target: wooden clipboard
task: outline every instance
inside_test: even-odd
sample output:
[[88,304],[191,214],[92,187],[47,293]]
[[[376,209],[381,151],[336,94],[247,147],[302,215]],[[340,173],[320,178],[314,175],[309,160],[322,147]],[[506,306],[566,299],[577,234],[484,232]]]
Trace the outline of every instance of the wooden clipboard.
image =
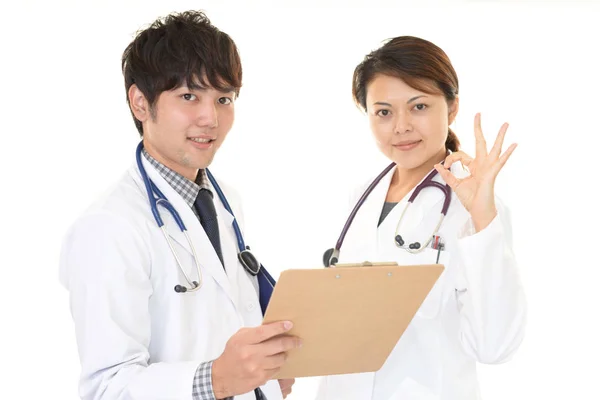
[[295,325],[289,333],[303,339],[303,346],[288,353],[287,361],[275,378],[290,378],[378,371],[382,366],[444,269],[442,264],[399,266],[395,263],[358,264],[340,264],[332,268],[287,270],[282,272],[276,285],[264,317],[263,323],[286,320],[292,321]]

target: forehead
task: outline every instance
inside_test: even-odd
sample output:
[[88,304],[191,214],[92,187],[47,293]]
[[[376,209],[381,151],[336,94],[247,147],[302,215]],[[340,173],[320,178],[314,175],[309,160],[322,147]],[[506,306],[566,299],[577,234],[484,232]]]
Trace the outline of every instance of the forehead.
[[398,77],[382,74],[378,74],[371,80],[367,86],[366,95],[368,103],[378,101],[398,99],[399,100],[406,100],[416,96],[426,95],[432,97],[444,97],[435,86],[435,84],[426,80],[416,80],[412,82],[413,86],[409,85],[406,81]]

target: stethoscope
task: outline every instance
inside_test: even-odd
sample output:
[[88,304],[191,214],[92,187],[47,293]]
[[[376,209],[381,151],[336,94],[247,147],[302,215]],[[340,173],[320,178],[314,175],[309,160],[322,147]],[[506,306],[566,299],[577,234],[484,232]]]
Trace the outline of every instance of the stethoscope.
[[[446,215],[450,205],[452,191],[449,185],[443,185],[433,179],[438,172],[434,168],[426,177],[414,190],[405,207],[397,224],[394,236],[394,241],[396,246],[413,254],[423,251],[431,242],[435,234],[439,229],[443,220]],[[402,221],[408,208],[414,201],[421,191],[428,187],[434,187],[440,189],[444,194],[444,201],[439,221],[432,234],[424,245],[419,242],[414,242],[406,245],[404,238],[399,233],[399,229]],[[323,262],[325,267],[330,267],[338,262],[341,248],[345,237],[357,213],[368,197],[375,188],[397,163],[393,162],[378,175],[365,191],[358,201],[347,220],[343,228],[335,247],[330,249],[326,250],[323,256]]]
[[[202,285],[202,274],[195,248],[189,236],[185,225],[179,214],[172,205],[154,183],[148,176],[143,165],[141,156],[144,142],[140,142],[137,147],[136,152],[136,159],[138,168],[145,186],[149,201],[151,210],[156,222],[161,229],[171,251],[177,263],[179,269],[184,276],[189,286],[178,284],[174,287],[175,292],[179,293],[192,292],[199,290]],[[249,247],[245,245],[243,238],[236,219],[226,198],[210,171],[206,169],[206,173],[220,200],[227,211],[234,217],[233,221],[233,225],[238,244],[238,259],[246,271],[253,276],[259,275],[259,283],[266,281],[271,287],[276,283],[273,279],[257,260],[251,252]],[[171,214],[179,228],[185,236],[193,255],[196,269],[198,277],[198,281],[192,281],[183,268],[180,260],[174,248],[158,209],[159,205],[163,207]]]

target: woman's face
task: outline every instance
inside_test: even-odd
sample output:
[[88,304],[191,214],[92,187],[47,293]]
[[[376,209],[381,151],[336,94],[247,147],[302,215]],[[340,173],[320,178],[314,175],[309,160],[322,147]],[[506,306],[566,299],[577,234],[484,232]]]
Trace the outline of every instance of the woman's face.
[[379,74],[367,85],[366,100],[367,112],[369,117],[370,127],[380,150],[401,169],[414,169],[430,161],[435,162],[441,161],[446,153],[445,144],[448,133],[448,128],[458,110],[458,101],[454,101],[450,110],[443,94],[434,95],[417,90],[408,85],[400,78]]

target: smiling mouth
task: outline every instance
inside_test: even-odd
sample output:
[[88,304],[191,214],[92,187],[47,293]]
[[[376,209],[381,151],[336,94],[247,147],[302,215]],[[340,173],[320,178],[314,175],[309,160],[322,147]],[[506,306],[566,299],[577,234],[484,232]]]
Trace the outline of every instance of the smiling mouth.
[[190,140],[197,143],[210,143],[214,141],[216,139],[206,138],[187,138]]
[[422,141],[423,140],[417,140],[415,141],[405,142],[394,144],[393,147],[403,151],[411,150],[419,145]]

